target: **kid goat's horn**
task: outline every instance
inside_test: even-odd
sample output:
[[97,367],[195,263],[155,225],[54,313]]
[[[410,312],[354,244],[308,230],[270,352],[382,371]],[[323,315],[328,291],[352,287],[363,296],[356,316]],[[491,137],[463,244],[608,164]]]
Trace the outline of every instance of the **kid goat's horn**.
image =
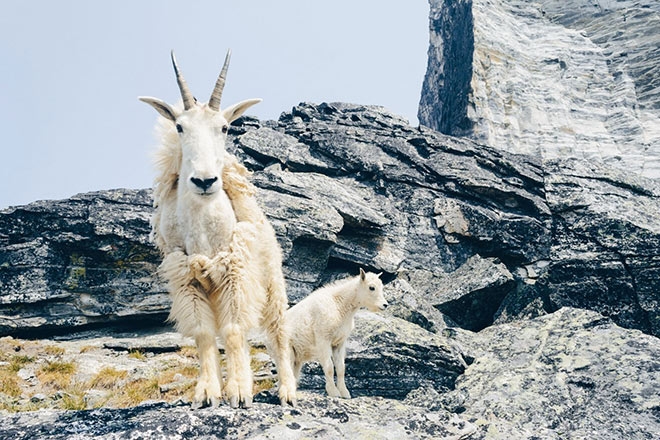
[[195,104],[195,100],[192,94],[189,89],[185,80],[179,70],[173,50],[172,49],[171,56],[172,62],[176,77],[177,82],[180,90],[184,105],[184,110],[189,110]]
[[225,59],[223,67],[217,80],[215,86],[208,104],[210,108],[216,111],[219,111],[222,94],[224,88],[226,77],[228,67],[231,55],[231,50],[228,50]]

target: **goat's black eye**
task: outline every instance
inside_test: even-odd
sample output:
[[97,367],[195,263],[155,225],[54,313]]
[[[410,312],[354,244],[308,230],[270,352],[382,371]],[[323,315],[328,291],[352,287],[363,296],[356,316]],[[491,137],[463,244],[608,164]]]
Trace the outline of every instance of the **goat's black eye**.
[[222,127],[222,133],[226,134],[228,131],[228,125],[227,127],[226,125]]
[[178,133],[183,133],[183,129],[181,125],[180,124],[176,124],[176,129]]
[[371,291],[375,291],[375,287],[373,286],[369,286],[369,290]]

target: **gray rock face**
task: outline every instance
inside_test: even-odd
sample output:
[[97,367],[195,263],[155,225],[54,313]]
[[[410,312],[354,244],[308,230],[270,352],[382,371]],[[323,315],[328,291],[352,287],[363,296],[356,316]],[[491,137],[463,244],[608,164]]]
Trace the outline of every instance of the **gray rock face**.
[[465,411],[460,416],[480,428],[471,438],[616,439],[654,439],[660,431],[660,340],[633,330],[622,329],[596,313],[568,308],[533,320],[489,327],[468,341],[469,350],[476,359],[458,381],[454,392],[463,402]]
[[[400,288],[390,290],[396,315],[437,333],[451,324],[478,331],[493,323],[538,316],[565,306],[588,308],[612,317],[617,323],[659,335],[657,293],[660,289],[658,271],[660,220],[660,191],[654,181],[578,161],[546,161],[547,176],[530,156],[514,155],[424,129],[416,129],[381,108],[342,104],[301,104],[274,123],[243,119],[232,131],[231,149],[254,170],[253,180],[260,188],[258,195],[282,245],[290,301],[295,302],[323,283],[363,268],[384,272],[383,278]],[[154,273],[161,257],[148,240],[150,212],[149,191],[113,191],[76,196],[68,201],[37,203],[0,212],[0,310],[2,335],[30,331],[67,331],[77,326],[163,322],[170,302]]]
[[[347,344],[347,386],[352,396],[377,396],[402,400],[412,391],[424,386],[435,392],[446,392],[453,389],[457,378],[463,373],[467,365],[462,352],[453,342],[442,336],[431,333],[418,326],[397,318],[364,312],[356,316],[356,326]],[[316,363],[304,366],[299,385],[301,389],[314,391],[325,395],[325,383],[322,368]]]
[[[252,180],[260,187],[259,198],[277,233],[284,252],[284,270],[292,303],[335,276],[358,272],[358,266],[383,272],[387,282],[401,273],[422,271],[435,277],[456,270],[476,253],[496,257],[510,266],[549,258],[552,220],[543,196],[542,177],[536,162],[409,126],[403,120],[380,108],[341,104],[299,105],[276,122],[263,123],[245,118],[233,131],[233,150],[256,171]],[[148,191],[114,191],[82,195],[63,202],[41,202],[0,212],[0,234],[5,237],[0,247],[0,311],[3,335],[29,329],[66,330],[76,326],[150,317],[161,319],[170,306],[161,285],[153,276],[160,257],[148,240],[150,208]],[[430,291],[417,285],[421,294]]]
[[242,439],[246,438],[273,439],[306,439],[368,438],[375,439],[408,438],[429,439],[461,439],[475,431],[475,427],[460,418],[445,411],[428,413],[419,407],[402,405],[400,402],[381,398],[358,398],[350,400],[328,399],[317,394],[301,393],[300,405],[295,409],[285,408],[272,404],[257,402],[251,410],[238,411],[225,407],[193,411],[186,405],[171,405],[160,403],[152,403],[128,409],[101,409],[90,411],[66,412],[44,411],[6,416],[0,432],[4,437],[18,440],[40,438],[75,440],[94,439],[143,438],[158,440],[173,440],[193,438],[208,439]]
[[167,315],[169,304],[164,288],[153,275],[160,261],[158,253],[149,241],[151,209],[151,191],[113,190],[80,195],[64,201],[45,201],[8,209],[0,213],[0,335],[18,332],[67,330],[77,326],[115,323],[128,326],[132,320],[161,321]]
[[480,142],[509,151],[536,155],[546,159],[573,157],[595,160],[651,178],[660,178],[660,139],[659,86],[660,70],[656,62],[660,45],[660,5],[651,0],[594,2],[586,0],[570,2],[547,0],[533,2],[510,0],[452,2],[451,8],[442,0],[431,0],[429,61],[420,103],[419,118],[421,123],[447,134],[467,135]]
[[[136,380],[147,380],[158,399],[179,396],[184,401],[147,401],[136,407],[2,414],[0,438],[109,439],[257,438],[578,439],[651,439],[660,432],[660,253],[660,185],[644,176],[660,177],[658,86],[658,4],[648,1],[586,2],[473,0],[431,2],[431,44],[419,120],[443,132],[468,138],[453,138],[423,127],[415,128],[382,108],[338,103],[300,104],[274,122],[242,118],[231,129],[229,147],[253,171],[259,199],[282,244],[289,299],[296,302],[320,285],[363,268],[381,272],[390,306],[383,314],[359,313],[348,344],[346,381],[354,400],[326,398],[322,371],[316,363],[304,366],[297,409],[279,407],[273,389],[257,394],[253,409],[235,411],[225,406],[191,412],[184,393],[195,381],[190,375],[192,342],[169,332],[139,332],[137,339],[104,336],[101,341],[66,341],[68,349],[49,341],[47,359],[36,356],[36,344],[1,338],[0,372],[12,387],[0,390],[1,408],[46,407],[67,395],[80,397],[82,408],[95,408]],[[161,257],[149,240],[150,190],[113,190],[80,195],[64,201],[40,202],[0,211],[0,334],[39,336],[108,327],[152,327],[163,322],[171,303],[154,273]],[[70,387],[52,394],[53,384],[41,384],[40,374],[55,358],[72,364]],[[272,363],[263,349],[254,353],[256,374],[265,389],[273,385]],[[119,382],[104,388],[95,380],[99,369],[108,365],[120,371]]]
[[[487,439],[577,439],[606,440],[655,438],[660,430],[660,339],[620,327],[595,312],[568,308],[531,320],[492,326],[478,333],[456,329],[444,331],[445,336],[435,335],[411,324],[385,316],[364,313],[357,317],[358,328],[350,340],[348,386],[360,396],[350,400],[325,397],[325,393],[303,384],[296,409],[280,407],[274,389],[258,394],[253,408],[235,411],[226,405],[193,411],[187,402],[148,401],[131,408],[105,408],[80,411],[45,410],[12,414],[3,411],[0,438],[105,439],[130,438],[170,439],[199,438],[309,438],[332,439],[336,438]],[[108,365],[138,373],[171,365],[175,349],[185,342],[172,333],[139,339],[60,342],[72,346],[59,356],[89,363],[78,367],[82,375],[90,367]],[[441,357],[457,359],[449,354],[460,345],[471,365],[451,373],[451,361],[437,362]],[[102,356],[111,346],[114,351],[141,347],[147,355],[140,360],[124,356],[123,366],[116,353],[108,353],[105,363]],[[403,398],[382,398],[386,378],[400,390],[411,389]],[[436,385],[438,378],[453,376],[451,389]],[[303,373],[303,380],[316,379],[313,366]],[[35,393],[34,399],[50,400],[50,396]],[[100,344],[103,350],[90,348]]]

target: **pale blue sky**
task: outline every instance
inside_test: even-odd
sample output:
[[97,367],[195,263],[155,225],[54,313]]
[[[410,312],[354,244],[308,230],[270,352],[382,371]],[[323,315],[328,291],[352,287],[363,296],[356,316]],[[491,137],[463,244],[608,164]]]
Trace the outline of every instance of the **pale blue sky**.
[[156,144],[152,133],[157,112],[136,98],[141,95],[155,96],[174,103],[179,97],[168,54],[172,48],[195,96],[207,101],[228,47],[233,51],[222,106],[247,98],[259,97],[265,100],[247,112],[262,119],[274,119],[301,101],[322,102],[340,101],[382,105],[417,125],[416,113],[425,69],[428,44],[428,4],[426,0],[402,1],[354,0],[312,1],[159,1],[121,0],[105,1],[3,1],[0,17],[0,120],[2,151],[0,158],[0,209],[43,199],[62,199],[77,193],[112,188],[143,188],[151,186],[153,175],[150,156]]

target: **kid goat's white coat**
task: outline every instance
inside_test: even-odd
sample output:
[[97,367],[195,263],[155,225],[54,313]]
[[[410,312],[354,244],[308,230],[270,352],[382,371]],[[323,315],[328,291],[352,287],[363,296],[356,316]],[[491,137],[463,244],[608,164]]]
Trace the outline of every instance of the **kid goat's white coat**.
[[[182,334],[195,338],[200,361],[200,375],[195,391],[193,406],[216,405],[224,395],[232,407],[251,405],[253,382],[246,334],[251,327],[259,326],[265,330],[279,374],[279,395],[283,404],[295,402],[295,380],[291,369],[290,348],[283,326],[283,317],[288,304],[281,267],[282,256],[272,228],[254,198],[255,188],[247,179],[248,171],[224,149],[229,124],[261,99],[250,99],[220,110],[220,102],[229,60],[229,52],[208,104],[199,103],[191,94],[172,53],[172,61],[183,102],[183,110],[156,98],[144,97],[139,98],[155,108],[162,117],[159,125],[161,142],[156,161],[158,175],[155,180],[154,195],[155,212],[152,223],[154,241],[165,257],[158,271],[167,282],[172,301],[170,318]],[[226,350],[227,380],[223,387],[215,335],[220,336]]]
[[[383,295],[383,285],[379,274],[367,273],[360,269],[360,275],[341,280],[316,290],[286,312],[285,316],[287,333],[289,334],[293,353],[293,370],[297,381],[299,377],[302,366],[307,361],[318,361],[323,368],[326,384],[326,390],[329,396],[336,397],[350,398],[350,394],[345,384],[345,366],[346,342],[354,326],[354,314],[363,307],[375,312],[384,310],[388,304]],[[337,376],[337,386],[334,380],[334,369]]]

